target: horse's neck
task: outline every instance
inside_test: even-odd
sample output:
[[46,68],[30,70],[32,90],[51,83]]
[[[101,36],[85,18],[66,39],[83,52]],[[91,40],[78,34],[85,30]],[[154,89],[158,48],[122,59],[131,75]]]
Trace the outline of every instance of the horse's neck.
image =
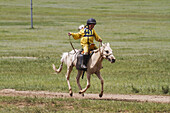
[[99,51],[93,54],[91,58],[91,66],[89,67],[92,67],[96,65],[97,64],[101,64],[102,60],[102,59],[101,55],[100,50]]

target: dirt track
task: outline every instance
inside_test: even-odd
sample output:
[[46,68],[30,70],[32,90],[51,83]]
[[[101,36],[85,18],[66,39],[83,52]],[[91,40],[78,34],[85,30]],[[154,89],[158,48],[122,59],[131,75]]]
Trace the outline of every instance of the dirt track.
[[170,96],[166,96],[152,95],[129,95],[113,94],[104,94],[102,98],[99,97],[98,94],[85,94],[85,95],[83,98],[82,95],[75,93],[74,92],[73,97],[70,97],[68,93],[49,92],[47,91],[17,91],[14,89],[2,89],[4,90],[0,90],[0,96],[17,96],[34,97],[38,97],[55,98],[69,98],[86,99],[103,100],[108,100],[125,101],[132,101],[143,102],[147,102],[164,103],[170,103]]

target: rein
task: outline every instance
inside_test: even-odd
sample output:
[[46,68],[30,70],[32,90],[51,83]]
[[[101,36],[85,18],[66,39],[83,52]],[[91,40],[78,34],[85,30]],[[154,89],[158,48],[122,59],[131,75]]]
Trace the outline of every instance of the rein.
[[102,42],[99,43],[99,48],[100,54],[101,56],[100,46],[102,46]]

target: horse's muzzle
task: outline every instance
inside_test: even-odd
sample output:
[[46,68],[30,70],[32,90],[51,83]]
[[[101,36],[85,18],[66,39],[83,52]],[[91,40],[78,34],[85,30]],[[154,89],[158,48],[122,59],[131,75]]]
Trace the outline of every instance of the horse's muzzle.
[[112,58],[111,63],[113,63],[117,60],[115,59],[113,59]]
[[113,63],[117,60],[115,59],[108,59],[108,62],[109,60],[112,64]]

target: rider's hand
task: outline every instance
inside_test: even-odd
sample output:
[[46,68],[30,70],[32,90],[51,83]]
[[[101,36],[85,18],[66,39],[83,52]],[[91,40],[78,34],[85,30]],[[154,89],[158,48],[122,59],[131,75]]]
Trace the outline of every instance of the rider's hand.
[[71,36],[71,33],[69,31],[68,36]]
[[102,39],[99,39],[99,42],[102,42]]

